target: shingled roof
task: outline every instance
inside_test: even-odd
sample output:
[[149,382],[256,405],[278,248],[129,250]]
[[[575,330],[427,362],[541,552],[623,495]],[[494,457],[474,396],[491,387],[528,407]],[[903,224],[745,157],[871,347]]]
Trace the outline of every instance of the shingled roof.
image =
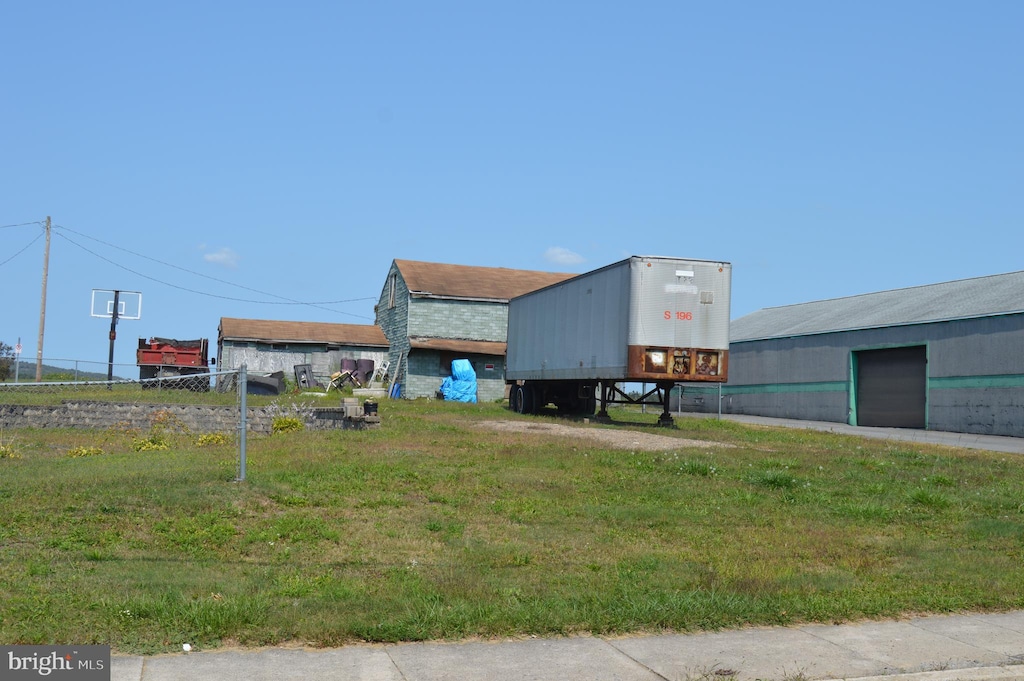
[[506,355],[507,346],[505,342],[452,339],[421,337],[410,337],[410,347],[417,349],[472,353],[486,355]]
[[358,325],[327,323],[260,320],[229,318],[221,318],[219,333],[220,340],[272,342],[308,342],[385,347],[389,344],[380,327],[373,325]]
[[443,297],[507,301],[512,298],[565,280],[578,275],[573,274],[434,263],[395,259],[396,264],[412,296]]
[[732,321],[730,327],[731,342],[736,342],[915,324],[939,322],[1024,312],[1024,271],[914,287],[779,307],[766,308]]

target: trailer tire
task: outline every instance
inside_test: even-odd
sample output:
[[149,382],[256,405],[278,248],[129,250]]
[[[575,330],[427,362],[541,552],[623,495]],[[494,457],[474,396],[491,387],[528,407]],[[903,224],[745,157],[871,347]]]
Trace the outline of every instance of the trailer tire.
[[524,385],[517,385],[514,392],[515,404],[515,411],[521,414],[534,414],[534,399],[532,387]]

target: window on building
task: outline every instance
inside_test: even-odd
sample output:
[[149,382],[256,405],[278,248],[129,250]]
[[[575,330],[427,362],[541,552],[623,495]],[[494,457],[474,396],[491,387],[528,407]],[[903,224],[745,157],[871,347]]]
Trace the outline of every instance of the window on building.
[[397,280],[397,273],[392,273],[389,277],[389,300],[388,305],[389,309],[395,307],[396,296]]
[[439,375],[443,377],[451,376],[451,369],[452,361],[456,359],[470,359],[470,361],[475,373],[479,374],[479,370],[478,363],[470,358],[464,353],[459,353],[447,351],[440,351]]

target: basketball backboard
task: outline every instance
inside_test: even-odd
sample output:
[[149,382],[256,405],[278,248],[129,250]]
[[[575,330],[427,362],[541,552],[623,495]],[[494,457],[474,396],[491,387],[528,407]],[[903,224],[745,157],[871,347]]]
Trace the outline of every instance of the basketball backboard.
[[141,292],[93,289],[91,301],[91,317],[112,318],[115,306],[115,298],[117,302],[117,318],[122,319],[137,320],[141,318],[141,306],[142,296]]

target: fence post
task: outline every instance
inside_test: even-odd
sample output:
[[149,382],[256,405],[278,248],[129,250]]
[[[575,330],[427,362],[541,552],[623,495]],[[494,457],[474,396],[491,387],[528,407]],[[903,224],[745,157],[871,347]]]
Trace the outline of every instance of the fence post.
[[245,363],[240,366],[238,383],[240,392],[239,397],[240,412],[239,423],[239,475],[236,481],[240,482],[244,482],[246,478],[246,450],[247,428],[247,367]]

